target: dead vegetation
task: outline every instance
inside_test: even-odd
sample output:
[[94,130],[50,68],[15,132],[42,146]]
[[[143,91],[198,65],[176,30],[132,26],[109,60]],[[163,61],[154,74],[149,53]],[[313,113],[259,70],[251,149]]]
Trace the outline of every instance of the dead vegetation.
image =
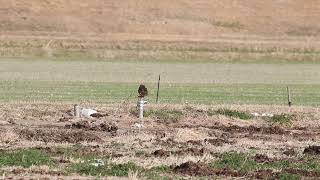
[[[83,0],[76,2],[72,2],[65,0],[42,1],[32,0],[22,2],[15,0],[8,3],[4,0],[0,1],[2,5],[0,13],[1,31],[10,31],[14,34],[18,32],[44,35],[50,32],[55,35],[79,33],[91,35],[101,33],[127,33],[129,37],[132,34],[148,34],[165,35],[169,34],[184,35],[204,35],[221,33],[225,34],[229,33],[272,34],[317,35],[319,28],[318,21],[320,8],[316,0],[312,0],[307,3],[301,0],[295,1],[247,1],[235,2],[231,0],[207,2],[202,0],[195,2],[193,1],[181,0],[173,2],[166,0],[160,2],[154,0],[146,2],[141,0],[133,2],[129,0],[125,0],[120,2],[96,0],[90,2]],[[69,46],[67,42],[64,46]],[[307,21],[304,17],[308,17]]]
[[103,142],[101,138],[95,134],[93,133],[82,131],[76,130],[78,131],[73,131],[61,129],[55,129],[51,128],[53,129],[23,129],[18,133],[20,138],[23,138],[29,141],[40,141],[44,142],[63,143],[71,143],[90,142]]
[[88,2],[83,0],[76,3],[65,0],[41,1],[31,0],[24,2],[14,0],[9,3],[2,0],[0,12],[0,57],[5,57],[82,59],[141,60],[171,61],[178,60],[186,61],[233,62],[245,61],[254,62],[258,61],[269,62],[290,61],[317,62],[319,49],[319,27],[318,23],[320,8],[316,0],[312,0],[306,4],[302,0],[277,2],[271,1],[256,2],[252,1],[243,1],[235,3],[231,0],[209,2],[205,1],[197,2],[182,0],[173,2],[167,0],[159,2],[153,0],[147,3],[143,1],[133,1],[126,0],[119,2],[97,0]]
[[[147,108],[154,113],[143,120],[143,128],[131,126],[139,122],[129,109],[135,105],[128,104],[126,108],[119,111],[116,105],[107,106],[96,104],[86,105],[93,107],[103,113],[108,113],[108,116],[97,118],[71,118],[64,121],[58,120],[74,106],[66,104],[28,104],[28,111],[24,111],[25,105],[20,103],[2,105],[0,112],[5,111],[5,119],[16,122],[2,125],[0,133],[0,148],[2,152],[8,152],[6,156],[24,156],[31,161],[33,157],[45,157],[43,165],[53,166],[55,170],[36,170],[29,167],[9,169],[11,161],[2,161],[0,156],[0,171],[11,177],[26,175],[37,177],[45,175],[49,176],[66,177],[72,175],[79,175],[83,177],[96,176],[101,173],[105,176],[128,176],[129,172],[137,172],[136,177],[151,179],[189,176],[198,177],[243,177],[254,179],[276,178],[288,177],[292,178],[311,177],[319,177],[318,171],[320,167],[316,165],[318,161],[319,126],[317,118],[318,112],[316,108],[308,107],[288,107],[254,106],[229,107],[215,106],[175,106],[171,105],[161,106],[151,106]],[[250,113],[259,112],[267,112],[276,115],[288,114],[295,115],[290,126],[280,123],[271,122],[263,117],[256,117],[245,120],[221,114],[208,114],[209,111],[217,111],[221,109],[229,109],[234,111]],[[169,121],[163,113],[180,112],[178,121]],[[36,108],[50,110],[50,115],[44,111],[40,113]],[[95,166],[97,162],[105,164]],[[1,162],[8,163],[1,166]],[[15,109],[12,113],[9,109]]]

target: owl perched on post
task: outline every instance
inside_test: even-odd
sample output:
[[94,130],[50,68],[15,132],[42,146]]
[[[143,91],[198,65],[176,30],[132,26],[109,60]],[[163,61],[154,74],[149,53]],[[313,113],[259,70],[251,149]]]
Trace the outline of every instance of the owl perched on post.
[[139,95],[139,97],[143,98],[144,97],[148,95],[148,91],[146,87],[144,86],[146,85],[141,84],[139,87],[138,91]]

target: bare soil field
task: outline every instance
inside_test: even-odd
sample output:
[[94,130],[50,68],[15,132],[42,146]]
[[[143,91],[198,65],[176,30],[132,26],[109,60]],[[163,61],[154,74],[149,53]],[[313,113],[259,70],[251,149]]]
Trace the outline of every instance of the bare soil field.
[[[5,178],[29,177],[34,178],[77,178],[114,177],[148,179],[196,178],[241,178],[252,179],[315,178],[320,178],[319,155],[319,140],[320,136],[319,109],[312,107],[256,106],[238,106],[234,105],[224,106],[159,105],[148,105],[145,114],[143,122],[136,117],[135,105],[126,103],[120,104],[81,104],[82,107],[92,107],[105,116],[100,118],[73,118],[72,113],[73,104],[43,103],[12,103],[0,105],[1,124],[0,139],[0,170]],[[35,162],[29,159],[33,157],[41,158]],[[24,154],[21,161],[20,153]],[[14,162],[8,159],[13,158]]]

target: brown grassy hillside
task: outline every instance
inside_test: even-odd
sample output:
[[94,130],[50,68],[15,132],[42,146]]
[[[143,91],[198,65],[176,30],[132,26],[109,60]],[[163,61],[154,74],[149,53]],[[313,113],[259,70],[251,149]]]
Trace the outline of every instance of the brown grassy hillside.
[[120,0],[29,0],[25,1],[17,0],[0,0],[0,57],[46,57],[114,59],[155,60],[185,60],[224,61],[281,61],[285,60],[304,61],[319,61],[320,49],[320,2],[316,0],[198,0]]
[[266,0],[262,1],[252,0],[161,0],[122,0],[120,1],[110,0],[29,0],[25,1],[17,0],[0,0],[0,31],[35,31],[58,32],[104,33],[131,33],[152,34],[207,35],[219,33],[233,33],[268,34],[311,35],[320,34],[320,2],[317,0]]

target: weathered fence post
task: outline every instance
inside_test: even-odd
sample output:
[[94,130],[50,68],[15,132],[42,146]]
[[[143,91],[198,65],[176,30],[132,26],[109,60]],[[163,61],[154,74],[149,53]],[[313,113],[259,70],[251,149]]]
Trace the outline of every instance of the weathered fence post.
[[158,103],[159,97],[160,85],[161,75],[159,74],[158,84],[157,88],[157,92],[156,103]]
[[74,116],[78,118],[80,117],[80,110],[79,105],[75,104],[74,107]]
[[288,86],[287,86],[288,100],[288,106],[291,107],[292,106],[291,95],[290,87]]

